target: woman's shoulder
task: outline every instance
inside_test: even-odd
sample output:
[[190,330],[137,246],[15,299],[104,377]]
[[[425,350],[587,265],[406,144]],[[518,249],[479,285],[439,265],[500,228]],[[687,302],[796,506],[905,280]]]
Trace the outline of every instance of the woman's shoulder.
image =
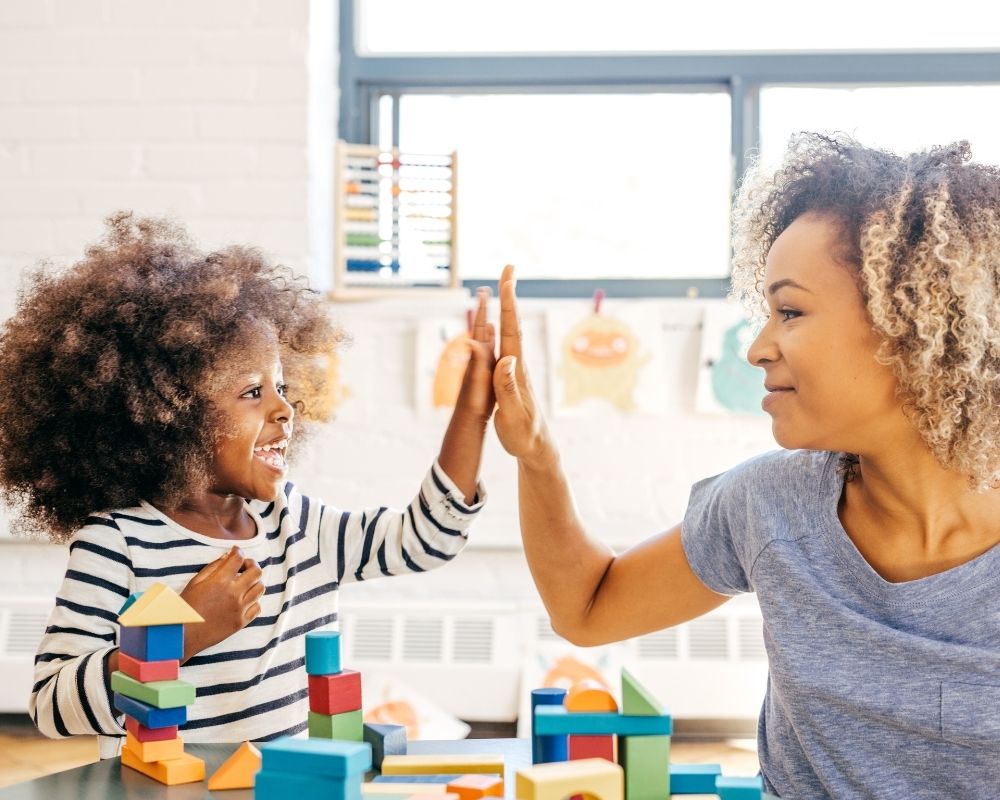
[[766,452],[749,458],[721,474],[704,480],[698,484],[715,484],[720,488],[745,496],[793,497],[801,499],[804,492],[821,486],[835,474],[840,453],[816,450],[789,450],[781,449]]

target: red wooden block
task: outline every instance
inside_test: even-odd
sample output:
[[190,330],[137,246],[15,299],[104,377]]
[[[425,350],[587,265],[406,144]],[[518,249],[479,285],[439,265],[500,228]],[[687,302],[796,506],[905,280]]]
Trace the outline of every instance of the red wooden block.
[[362,709],[361,676],[359,672],[351,670],[344,670],[339,673],[331,675],[310,675],[308,679],[309,705],[311,711],[322,714],[331,715]]
[[139,742],[164,741],[176,738],[178,734],[178,726],[175,725],[162,728],[148,728],[144,726],[132,717],[126,716],[126,728]]
[[569,735],[568,752],[569,760],[596,758],[602,758],[616,764],[616,735]]
[[138,681],[145,683],[149,682],[167,680],[177,680],[179,673],[179,660],[149,661],[142,661],[132,657],[123,652],[119,651],[118,667],[122,672]]

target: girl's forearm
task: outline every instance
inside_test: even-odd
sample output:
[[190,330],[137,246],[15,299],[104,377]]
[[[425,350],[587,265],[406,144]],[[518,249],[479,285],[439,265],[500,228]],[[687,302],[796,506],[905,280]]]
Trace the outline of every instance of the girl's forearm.
[[475,502],[484,440],[488,420],[475,419],[467,417],[456,410],[451,419],[443,440],[438,460],[440,466],[463,494],[465,504],[470,505]]

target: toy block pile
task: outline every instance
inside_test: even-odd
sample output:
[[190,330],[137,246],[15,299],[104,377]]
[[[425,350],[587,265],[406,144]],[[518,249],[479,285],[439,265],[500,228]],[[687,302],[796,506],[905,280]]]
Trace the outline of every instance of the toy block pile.
[[340,633],[331,631],[307,633],[306,638],[306,671],[308,675],[309,712],[308,719],[308,730],[310,738],[316,738],[362,742],[364,737],[363,730],[361,677],[358,671],[341,669]]
[[178,679],[180,660],[183,656],[184,624],[203,622],[203,618],[169,587],[157,582],[144,592],[131,595],[118,614],[120,627],[118,669],[110,675],[115,708],[126,715],[126,740],[122,748],[121,763],[167,785],[187,783],[204,780],[205,766],[201,759],[186,753],[177,728],[187,720],[186,707],[195,701],[195,687]]
[[261,771],[257,773],[254,788],[255,800],[358,800],[361,796],[361,786],[365,772],[371,768],[371,747],[368,743],[317,738],[304,739],[284,737],[261,745]]

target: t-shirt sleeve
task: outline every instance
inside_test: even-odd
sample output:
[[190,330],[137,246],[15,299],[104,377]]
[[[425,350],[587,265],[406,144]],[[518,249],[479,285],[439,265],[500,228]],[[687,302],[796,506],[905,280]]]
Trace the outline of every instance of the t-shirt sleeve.
[[750,538],[747,517],[748,499],[745,482],[741,477],[742,468],[738,468],[698,482],[693,485],[682,525],[682,544],[692,570],[707,587],[720,594],[731,596],[752,591],[749,578],[752,563]]

